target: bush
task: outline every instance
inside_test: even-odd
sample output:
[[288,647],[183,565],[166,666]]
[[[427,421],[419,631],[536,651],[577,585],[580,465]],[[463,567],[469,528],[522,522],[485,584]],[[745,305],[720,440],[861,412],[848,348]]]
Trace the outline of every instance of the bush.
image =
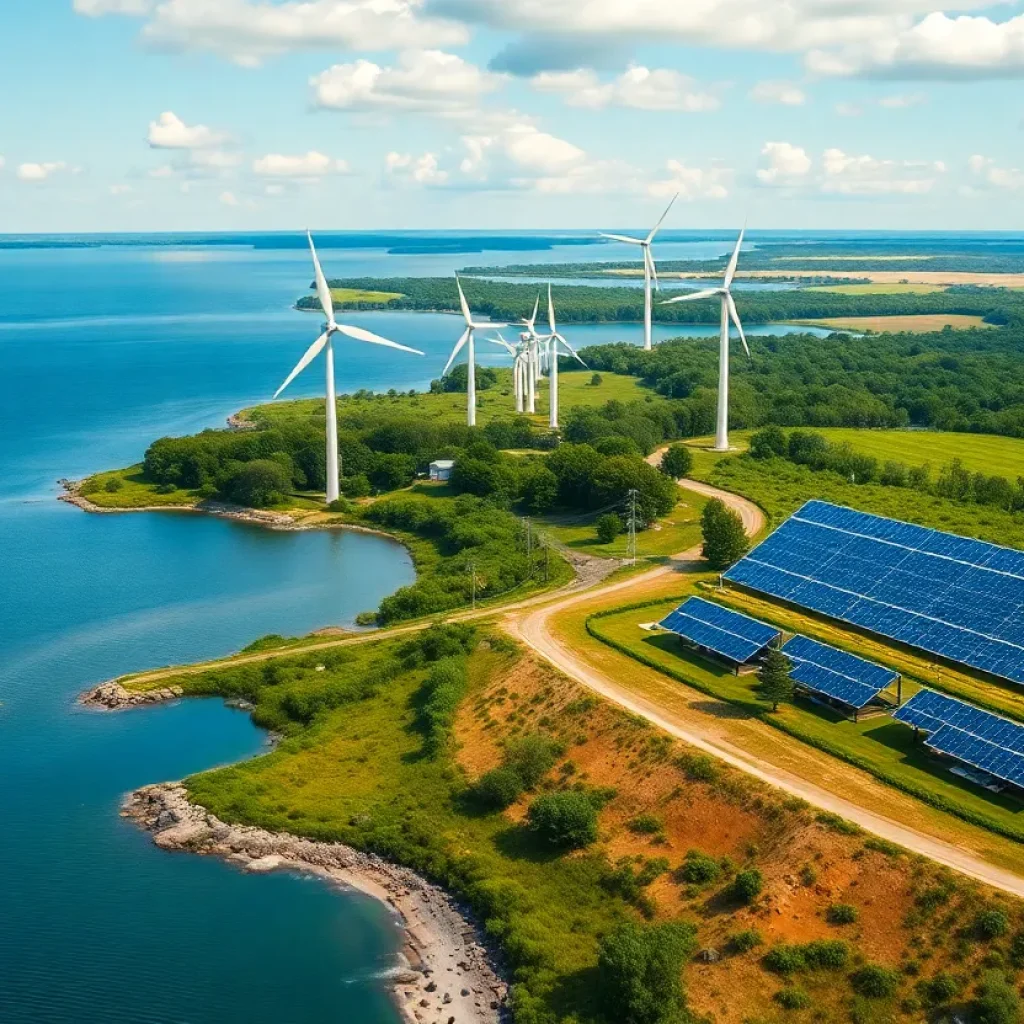
[[939,1004],[948,1003],[959,995],[962,987],[959,981],[951,975],[945,972],[940,972],[928,981],[923,983],[921,987],[928,1001],[933,1004]]
[[807,966],[801,946],[792,945],[779,945],[770,950],[761,961],[766,969],[775,973],[785,975],[804,970]]
[[559,848],[572,849],[585,847],[596,841],[598,833],[597,822],[597,813],[591,800],[585,793],[577,790],[570,790],[542,795],[534,800],[528,811],[529,827],[548,843]]
[[776,992],[773,998],[781,1006],[785,1009],[795,1010],[807,1008],[811,1004],[811,999],[807,992],[801,989],[793,987],[787,987]]
[[685,856],[684,862],[677,870],[676,874],[680,880],[690,884],[699,885],[706,885],[717,881],[722,873],[721,867],[715,859],[697,850],[689,850]]
[[1013,938],[1010,943],[1009,950],[1009,958],[1011,963],[1017,967],[1024,967],[1024,932],[1018,932]]
[[517,772],[503,765],[485,773],[478,781],[474,789],[477,798],[487,807],[502,810],[510,806],[518,800],[523,791],[522,782]]
[[664,452],[659,467],[664,474],[674,480],[681,479],[688,476],[692,470],[693,462],[693,456],[689,448],[683,445],[672,445]]
[[358,498],[368,496],[372,490],[371,484],[369,478],[364,474],[360,473],[352,476],[342,478],[339,488],[342,494],[349,498]]
[[465,661],[458,657],[448,657],[433,664],[423,685],[423,703],[420,716],[420,722],[426,736],[425,749],[430,756],[436,756],[446,747],[459,705],[467,684],[467,673]]
[[611,544],[622,531],[622,525],[620,517],[614,513],[611,513],[600,516],[597,520],[595,525],[598,541],[603,544]]
[[851,977],[852,986],[857,993],[868,998],[888,998],[895,994],[900,982],[900,977],[897,971],[882,966],[878,964],[866,964],[855,972]]
[[690,781],[709,783],[717,781],[721,773],[719,764],[711,757],[705,754],[687,753],[679,756],[676,762],[677,767],[683,772]]
[[787,440],[783,431],[778,426],[769,426],[756,432],[750,437],[749,450],[751,456],[756,459],[766,459],[778,456],[784,457],[787,453]]
[[978,937],[984,940],[990,940],[1004,936],[1009,931],[1009,920],[1007,915],[1004,911],[997,909],[991,909],[979,913],[974,922],[974,930]]
[[329,511],[337,513],[346,513],[350,511],[351,507],[350,503],[342,497],[329,503],[327,507]]
[[553,767],[561,751],[560,745],[551,737],[538,733],[533,733],[511,741],[505,747],[503,762],[506,767],[516,772],[522,783],[523,788],[529,790],[535,788]]
[[601,385],[603,381],[601,374],[595,372],[592,375],[590,382],[590,386],[596,387]]
[[[121,490],[124,486],[121,478],[117,477],[111,477],[104,483],[104,490],[110,493],[114,493]],[[167,493],[172,493],[176,488],[172,485]]]
[[686,1000],[681,978],[682,968],[695,949],[696,928],[689,924],[672,922],[651,926],[624,923],[603,939],[600,946],[598,965],[606,1016],[618,1024],[675,1024],[685,1018]]
[[257,459],[250,462],[244,463],[228,478],[224,490],[227,497],[232,501],[243,506],[259,508],[278,503],[291,486],[290,475],[280,463],[271,459]]
[[731,886],[729,891],[732,898],[746,905],[752,904],[760,895],[763,889],[763,877],[758,869],[748,869],[737,874]]
[[1018,1024],[1021,1018],[1021,1006],[1020,999],[1014,987],[1008,983],[1005,977],[996,971],[986,974],[978,990],[978,997],[974,1003],[974,1021],[978,1024]]
[[858,919],[858,911],[854,906],[847,904],[833,904],[826,910],[826,919],[830,924],[837,925],[845,925],[855,923]]
[[838,970],[845,967],[849,959],[849,948],[845,942],[838,940],[816,940],[806,944],[802,948],[803,954],[808,967],[813,969],[830,970]]
[[750,951],[763,943],[763,939],[760,933],[755,928],[736,932],[728,938],[726,944],[727,951],[733,954],[742,954]]
[[663,824],[660,818],[653,814],[647,814],[637,815],[628,824],[628,829],[636,834],[647,835],[655,835],[663,832]]

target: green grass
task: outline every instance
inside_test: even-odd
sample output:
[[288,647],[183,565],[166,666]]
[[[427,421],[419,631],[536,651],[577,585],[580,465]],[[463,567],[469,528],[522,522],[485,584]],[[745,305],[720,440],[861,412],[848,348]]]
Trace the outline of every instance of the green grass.
[[[88,478],[83,484],[82,494],[92,503],[103,508],[124,508],[135,509],[149,507],[168,507],[193,505],[199,500],[195,491],[176,489],[167,493],[159,493],[153,484],[143,478],[141,464],[122,469],[96,474]],[[116,490],[106,490],[109,481],[116,481],[118,485]]]
[[926,294],[947,290],[945,286],[925,284],[901,283],[865,283],[863,284],[849,284],[817,285],[803,289],[809,291],[829,292],[848,295],[911,294]]
[[356,305],[363,303],[371,303],[376,304],[387,303],[394,299],[402,298],[403,294],[399,292],[378,291],[353,288],[335,288],[330,291],[335,304],[339,306]]

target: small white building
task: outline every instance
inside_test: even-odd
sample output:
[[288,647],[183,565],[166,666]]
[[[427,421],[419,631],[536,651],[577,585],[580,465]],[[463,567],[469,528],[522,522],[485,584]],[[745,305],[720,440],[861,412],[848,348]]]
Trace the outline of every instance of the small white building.
[[430,463],[429,470],[429,477],[431,481],[447,482],[450,478],[453,469],[455,464],[454,460],[437,460]]

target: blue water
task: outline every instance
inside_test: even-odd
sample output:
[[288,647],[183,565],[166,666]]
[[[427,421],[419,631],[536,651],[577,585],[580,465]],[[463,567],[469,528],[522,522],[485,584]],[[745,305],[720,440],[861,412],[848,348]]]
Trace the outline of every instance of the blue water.
[[[276,533],[245,525],[174,513],[90,516],[56,501],[56,480],[138,460],[151,439],[219,425],[236,409],[267,400],[318,331],[317,318],[290,309],[311,278],[307,254],[301,247],[221,245],[169,238],[81,248],[0,248],[0,354],[6,387],[0,407],[0,580],[0,878],[4,878],[0,940],[0,1020],[20,1024],[55,1021],[79,1024],[343,1021],[355,1024],[391,1024],[396,1018],[377,975],[392,962],[398,936],[391,917],[374,902],[295,877],[250,877],[214,860],[164,854],[116,814],[126,790],[261,753],[265,739],[245,716],[211,700],[113,715],[84,712],[74,704],[81,690],[123,672],[225,654],[268,632],[299,634],[325,625],[346,624],[414,577],[406,551],[381,537],[343,533]],[[438,374],[461,327],[455,317],[394,312],[357,314],[347,319],[426,351],[425,359],[352,343],[338,355],[339,390],[423,387]],[[363,244],[324,252],[329,275],[448,274],[472,260],[452,252],[397,255]],[[575,326],[568,335],[578,345],[639,338],[639,325]],[[557,245],[528,254],[539,261],[580,259],[580,247]],[[296,381],[290,396],[322,394],[322,379],[314,370]],[[656,327],[656,337],[714,334],[707,328]],[[680,241],[685,252],[720,250],[721,241]]]

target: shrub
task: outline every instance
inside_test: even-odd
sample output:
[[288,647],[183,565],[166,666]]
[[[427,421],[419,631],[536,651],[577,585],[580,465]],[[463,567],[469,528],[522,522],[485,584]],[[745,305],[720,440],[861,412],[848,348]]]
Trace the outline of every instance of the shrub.
[[[110,493],[114,493],[121,490],[123,487],[123,481],[118,477],[110,477],[104,484],[104,490]],[[175,490],[174,486],[172,485],[167,493],[171,493]]]
[[625,1024],[672,1024],[685,1018],[686,1000],[681,978],[683,966],[694,950],[696,930],[693,925],[673,922],[651,926],[623,923],[601,941],[598,962],[604,1005],[608,1019]]
[[816,940],[804,945],[802,949],[806,963],[810,968],[825,970],[838,970],[845,967],[849,958],[849,949],[846,943],[840,940]]
[[729,890],[732,898],[744,904],[750,905],[756,900],[763,890],[763,877],[758,869],[750,869],[739,872],[736,876]]
[[717,781],[721,773],[718,763],[708,755],[686,753],[678,757],[676,764],[689,780],[710,783]]
[[1013,938],[1010,943],[1009,950],[1009,957],[1010,961],[1014,966],[1019,967],[1024,966],[1024,932],[1018,932]]
[[569,790],[539,796],[530,806],[528,813],[529,825],[540,837],[553,846],[569,849],[585,847],[596,841],[598,832],[597,825],[597,813],[591,800],[585,793],[577,790]]
[[592,374],[590,382],[590,386],[596,387],[601,385],[603,381],[602,375],[596,372]]
[[785,975],[806,969],[807,964],[801,947],[793,945],[779,945],[770,950],[765,956],[762,961],[765,968],[775,973]]
[[868,998],[887,998],[893,995],[898,988],[900,980],[898,972],[880,965],[869,963],[857,970],[851,977],[852,986],[857,993]]
[[660,818],[653,814],[647,813],[635,817],[628,824],[629,830],[636,834],[647,835],[655,835],[663,832],[663,824]]
[[685,856],[684,861],[677,870],[677,877],[684,882],[696,885],[706,885],[717,881],[722,873],[719,863],[713,858],[697,850],[689,850]]
[[705,505],[702,515],[703,556],[713,569],[725,569],[745,554],[749,545],[740,517],[725,506],[720,499],[712,499]]
[[787,452],[787,438],[783,431],[777,426],[768,426],[756,432],[750,437],[749,450],[751,456],[756,459],[766,459],[778,456],[784,457]]
[[506,745],[503,760],[505,766],[517,773],[525,789],[534,789],[553,767],[561,751],[560,745],[552,737],[539,733],[533,733],[511,741]]
[[793,987],[787,987],[776,992],[773,998],[785,1009],[789,1009],[793,1010],[806,1008],[810,1005],[811,1001],[810,997],[807,992],[801,989]]
[[620,517],[612,512],[599,517],[595,524],[598,541],[603,544],[611,544],[622,531],[622,525]]
[[1019,996],[1013,986],[1009,984],[1004,976],[997,972],[987,973],[978,989],[978,997],[974,1003],[974,1021],[978,1024],[1018,1024],[1021,1018],[1021,1005]]
[[435,756],[445,748],[467,683],[466,663],[462,658],[448,657],[433,664],[423,685],[424,700],[421,711],[420,722],[426,736],[425,748],[430,756]]
[[755,929],[749,929],[736,932],[727,939],[726,946],[727,951],[734,954],[742,954],[750,951],[763,943],[763,939],[759,931]]
[[974,931],[982,940],[990,940],[1001,937],[1009,931],[1009,920],[1007,915],[1004,911],[997,909],[989,909],[978,914],[974,922]]
[[949,1002],[958,996],[962,986],[956,978],[945,972],[940,972],[928,981],[923,983],[921,987],[928,1001],[934,1004],[940,1004]]
[[826,910],[826,919],[830,924],[837,925],[845,925],[855,923],[858,919],[858,912],[855,906],[847,904],[833,904]]
[[503,810],[518,800],[523,790],[521,779],[515,771],[502,765],[486,773],[478,780],[474,790],[479,801],[488,807]]

